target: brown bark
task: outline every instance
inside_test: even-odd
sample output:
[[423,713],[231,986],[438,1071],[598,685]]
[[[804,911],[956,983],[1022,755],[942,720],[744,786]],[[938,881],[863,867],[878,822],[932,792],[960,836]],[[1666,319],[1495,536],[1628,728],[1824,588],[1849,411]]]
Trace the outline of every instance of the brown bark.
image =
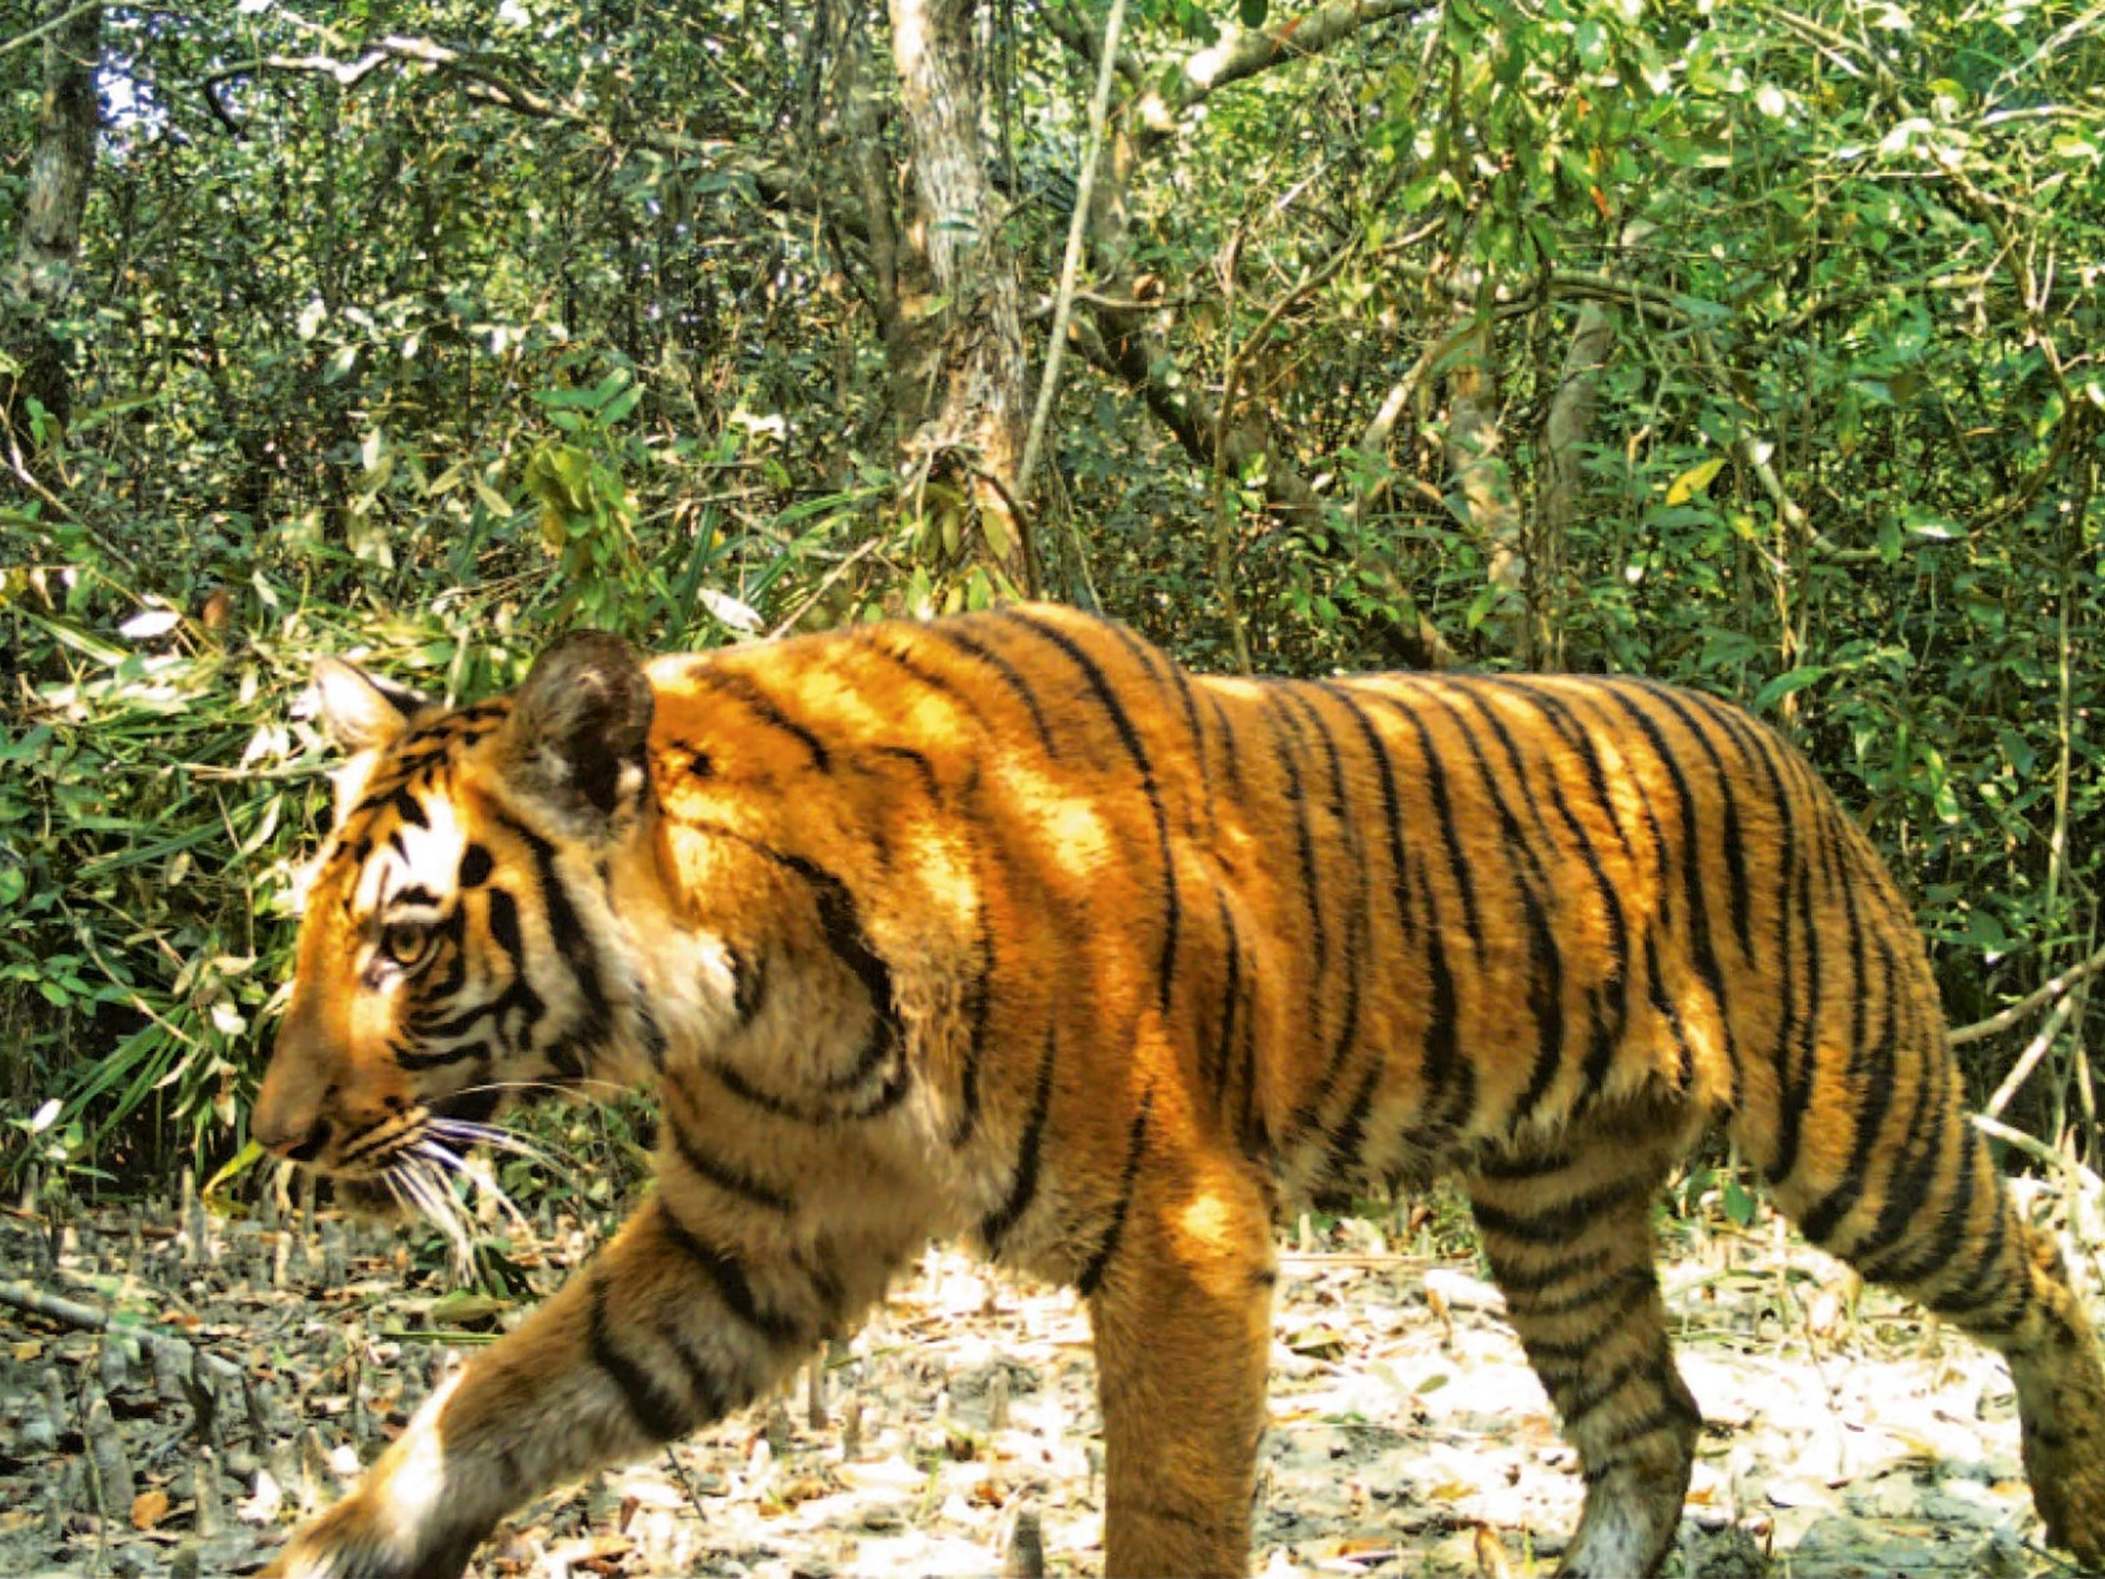
[[1027,418],[1025,358],[1016,270],[998,234],[999,208],[987,174],[979,122],[981,66],[973,28],[975,0],[890,0],[892,39],[914,182],[914,212],[896,248],[896,299],[884,314],[894,413],[909,474],[919,478],[946,477],[973,502],[987,558],[1017,591],[1035,591],[1029,547],[1016,509]]
[[[1577,515],[1581,478],[1581,451],[1588,438],[1597,402],[1598,373],[1607,363],[1616,342],[1616,315],[1599,299],[1589,299],[1582,303],[1544,424],[1543,447],[1545,482],[1537,505],[1531,592],[1538,610],[1545,647],[1534,656],[1541,667],[1561,668],[1564,661],[1562,624],[1548,603],[1563,564],[1563,548]],[[1626,248],[1636,245],[1654,228],[1639,220],[1624,228],[1622,243]]]
[[1504,455],[1496,377],[1493,302],[1483,290],[1475,303],[1458,313],[1456,349],[1447,377],[1448,415],[1446,439],[1451,480],[1450,509],[1475,537],[1484,555],[1491,604],[1481,625],[1496,645],[1534,666],[1539,635],[1529,614],[1530,563],[1523,522]]
[[51,15],[63,19],[43,39],[44,82],[23,221],[12,261],[0,281],[0,306],[5,306],[4,345],[21,367],[13,380],[0,373],[0,421],[19,426],[26,400],[33,397],[62,422],[70,415],[71,392],[63,342],[54,326],[70,291],[92,169],[99,112],[94,76],[100,48],[101,7],[85,7],[65,17],[71,0],[53,0]]

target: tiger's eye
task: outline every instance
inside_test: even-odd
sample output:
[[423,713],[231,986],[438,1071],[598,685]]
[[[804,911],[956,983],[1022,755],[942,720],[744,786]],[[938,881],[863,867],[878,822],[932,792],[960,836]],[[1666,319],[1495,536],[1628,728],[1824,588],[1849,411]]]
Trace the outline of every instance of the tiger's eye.
[[381,936],[381,948],[386,957],[397,966],[406,969],[415,966],[428,950],[433,938],[433,931],[424,923],[399,921],[387,924]]

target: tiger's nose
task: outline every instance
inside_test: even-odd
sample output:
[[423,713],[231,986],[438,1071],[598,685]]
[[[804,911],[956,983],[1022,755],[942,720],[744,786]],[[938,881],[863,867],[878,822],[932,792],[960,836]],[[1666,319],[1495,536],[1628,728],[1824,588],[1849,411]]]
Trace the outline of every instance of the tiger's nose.
[[328,1082],[314,1078],[310,1063],[289,1050],[282,1041],[267,1070],[250,1116],[250,1136],[270,1152],[296,1162],[310,1162],[320,1155],[331,1135],[331,1124],[322,1114],[329,1101]]

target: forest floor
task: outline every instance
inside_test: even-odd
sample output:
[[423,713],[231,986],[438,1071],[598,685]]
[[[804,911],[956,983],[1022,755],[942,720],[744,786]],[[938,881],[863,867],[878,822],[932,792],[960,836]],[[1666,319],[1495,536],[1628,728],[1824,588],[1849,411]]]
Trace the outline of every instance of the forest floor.
[[[116,1212],[77,1213],[54,1245],[48,1221],[0,1213],[0,1373],[0,1575],[243,1574],[261,1565],[299,1515],[337,1496],[474,1334],[517,1309],[413,1273],[404,1239],[323,1219],[311,1254],[292,1232],[192,1213],[185,1233]],[[477,1558],[478,1579],[532,1575],[962,1575],[1000,1572],[1020,1514],[1035,1515],[1050,1575],[1101,1571],[1102,1461],[1085,1311],[1070,1292],[1017,1286],[953,1251],[935,1250],[862,1332],[829,1358],[817,1415],[808,1371],[786,1397],[697,1434],[667,1455],[543,1499],[506,1524]],[[1663,1272],[1683,1371],[1708,1421],[1670,1575],[1712,1579],[2047,1575],[2072,1571],[2041,1548],[2020,1466],[2013,1395],[2002,1364],[1879,1290],[1855,1290],[1837,1265],[1761,1221],[1689,1233]],[[1387,1254],[1368,1226],[1345,1221],[1284,1248],[1252,1568],[1262,1576],[1547,1574],[1577,1514],[1580,1486],[1540,1388],[1469,1262]],[[510,1266],[544,1289],[584,1254],[588,1236],[569,1226],[512,1238]],[[79,1324],[98,1311],[119,1319],[103,1333]]]

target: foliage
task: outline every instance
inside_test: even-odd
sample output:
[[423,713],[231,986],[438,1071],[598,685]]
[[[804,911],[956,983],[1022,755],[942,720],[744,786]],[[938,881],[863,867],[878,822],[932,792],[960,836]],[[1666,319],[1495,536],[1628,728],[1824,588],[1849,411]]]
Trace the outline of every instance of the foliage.
[[[1742,698],[1785,725],[1865,819],[1918,896],[1955,1019],[1977,1018],[2091,947],[2105,825],[2098,757],[2100,282],[2105,263],[2105,22],[2068,2],[1664,6],[1629,0],[1450,0],[1345,31],[1320,54],[1201,91],[1187,65],[1303,12],[1155,1],[1131,17],[1129,94],[1177,89],[1187,106],[1120,190],[1130,234],[1090,256],[1099,308],[1057,406],[1038,537],[1057,594],[1102,603],[1204,667],[1232,663],[1237,618],[1263,667],[1299,673],[1397,662],[1397,633],[1420,613],[1467,662],[1504,666],[1519,653],[1496,533],[1457,479],[1463,364],[1483,345],[1496,460],[1515,505],[1525,598],[1570,666],[1636,670]],[[32,413],[0,437],[0,642],[10,711],[0,718],[0,1111],[25,1128],[48,1096],[66,1100],[31,1152],[115,1171],[228,1152],[285,969],[288,894],[327,762],[289,710],[316,653],[354,650],[451,695],[503,684],[552,631],[582,621],[667,647],[962,602],[942,490],[898,486],[887,377],[842,63],[884,26],[879,9],[742,6],[672,19],[626,1],[389,4],[105,14],[103,143],[65,340],[77,393],[67,428]],[[1093,66],[1058,10],[995,13],[989,160],[1029,299],[1057,278]],[[1553,520],[1554,407],[1582,383],[1594,412],[1576,447],[1578,509]],[[0,149],[27,146],[38,51],[0,53]],[[2089,1114],[2076,1013],[2039,1121],[2055,1133]],[[0,154],[0,239],[22,224],[27,164]],[[1596,373],[1568,362],[1591,311],[1611,338]],[[883,103],[872,134],[893,172],[907,153]],[[1116,362],[1119,334],[1146,343],[1142,367]],[[1244,428],[1264,441],[1214,472]]]

